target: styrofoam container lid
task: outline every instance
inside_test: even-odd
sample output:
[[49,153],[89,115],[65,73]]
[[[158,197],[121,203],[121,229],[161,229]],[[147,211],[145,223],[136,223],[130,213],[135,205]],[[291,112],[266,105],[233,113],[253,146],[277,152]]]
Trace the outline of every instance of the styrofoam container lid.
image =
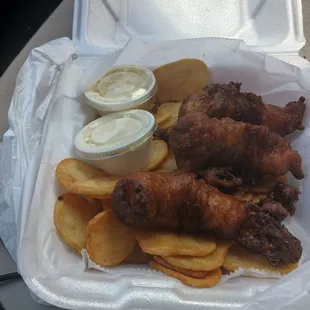
[[76,43],[79,55],[97,56],[123,48],[131,37],[136,37],[143,41],[164,40],[174,40],[187,38],[214,37],[241,39],[251,48],[256,51],[272,54],[297,54],[305,43],[303,32],[302,7],[301,0],[251,0],[247,1],[233,0],[182,0],[121,0],[105,1],[91,0],[87,1],[81,0],[75,0],[73,30],[73,39]]
[[106,159],[117,156],[133,149],[148,139],[153,135],[157,128],[154,116],[150,113],[144,110],[130,110],[128,111],[113,113],[106,115],[90,123],[81,130],[76,137],[74,143],[76,153],[83,159],[94,160]]

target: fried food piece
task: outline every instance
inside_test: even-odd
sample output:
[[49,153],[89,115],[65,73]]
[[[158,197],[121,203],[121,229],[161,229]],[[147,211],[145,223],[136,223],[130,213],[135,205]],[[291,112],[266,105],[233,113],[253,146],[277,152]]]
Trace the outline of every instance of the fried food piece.
[[264,256],[255,254],[255,255],[248,252],[243,248],[237,245],[235,245],[229,250],[228,254],[225,258],[223,266],[226,270],[234,271],[240,268],[248,269],[252,268],[257,269],[268,272],[272,272],[284,275],[292,271],[298,267],[298,264],[291,264],[280,267],[276,267],[272,266]]
[[273,105],[265,104],[262,112],[263,124],[267,126],[270,130],[277,133],[282,136],[288,135],[296,130],[304,130],[305,126],[302,124],[304,113],[306,108],[305,101],[305,97],[300,97],[297,101],[293,101],[288,103],[284,108]]
[[99,200],[101,201],[102,211],[110,209],[112,209],[112,199],[106,199],[104,200]]
[[216,250],[217,244],[214,238],[206,236],[204,237],[196,235],[189,235],[181,234],[170,232],[159,231],[145,230],[139,230],[136,235],[136,237],[141,248],[145,252],[153,255],[166,256],[182,255],[195,256],[205,256],[211,253]]
[[225,238],[229,238],[240,243],[253,253],[260,253],[266,256],[272,265],[278,266],[298,262],[301,256],[302,248],[299,240],[289,233],[287,229],[267,213],[259,212],[259,207],[250,202],[243,202],[223,193],[207,184],[202,180],[197,180],[195,174],[182,172],[142,172],[123,177],[116,185],[113,195],[113,210],[121,222],[128,226],[149,229],[161,229],[178,230],[184,232],[194,231],[208,232],[212,231]]
[[154,261],[150,261],[150,267],[167,275],[179,280],[185,284],[190,286],[197,287],[208,288],[214,286],[220,282],[221,280],[221,272],[220,268],[214,270],[209,272],[206,277],[202,278],[193,278],[166,267]]
[[[171,118],[171,115],[168,113],[163,113],[165,112],[164,110],[160,110],[160,106],[157,111],[158,112],[154,114],[155,119],[159,128],[160,128],[160,127],[163,123]],[[168,104],[170,103],[165,103]]]
[[83,197],[86,201],[92,205],[97,206],[97,208],[101,211],[102,211],[101,208],[102,208],[102,204],[101,200],[93,198],[87,196],[83,196]]
[[200,170],[197,174],[201,177],[210,185],[215,187],[230,188],[239,186],[243,184],[243,179],[236,176],[231,172],[232,168],[230,167],[209,167],[201,171]]
[[167,130],[173,127],[177,121],[179,109],[182,103],[183,102],[169,102],[161,105],[158,109],[158,111],[154,116],[157,122],[159,128],[163,130]]
[[265,212],[267,212],[276,219],[281,222],[282,221],[287,217],[290,215],[287,211],[280,203],[269,198],[264,198],[266,199],[262,199],[258,204],[260,207],[260,211]]
[[[273,186],[270,185],[273,183],[266,184],[266,187],[260,187],[256,188],[255,186],[251,187],[257,192],[255,193],[251,193],[243,191],[238,191],[233,194],[238,199],[242,198],[242,196],[250,199],[240,199],[242,200],[253,201],[261,207],[261,210],[266,211],[281,221],[288,216],[294,216],[296,208],[295,205],[299,198],[300,191],[296,188],[288,185],[282,182],[278,182]],[[277,181],[277,179],[273,180]],[[241,189],[244,190],[245,188]]]
[[207,65],[203,61],[196,59],[185,58],[174,62],[168,63],[155,69],[153,72],[156,78],[158,86],[158,89],[156,94],[159,101],[162,103],[173,101],[181,101],[191,94],[198,92],[203,91],[203,87],[209,82],[209,78],[210,74]]
[[296,208],[294,204],[298,201],[300,192],[297,188],[288,185],[282,182],[278,182],[274,190],[269,195],[270,199],[274,200],[280,203],[289,213],[292,217],[295,213]]
[[175,158],[170,149],[169,151],[168,158],[166,160],[161,166],[156,169],[156,171],[161,172],[159,171],[165,172],[163,171],[170,172],[171,172],[178,169],[176,163]]
[[247,201],[249,202],[251,201],[257,204],[263,199],[267,198],[267,194],[251,193],[249,192],[237,191],[233,193],[232,192],[232,196],[239,200],[243,201]]
[[247,169],[236,166],[230,166],[226,167],[208,167],[202,170],[197,171],[198,176],[206,181],[210,185],[219,188],[223,190],[236,188],[241,191],[253,193],[260,193],[262,194],[271,192],[276,186],[278,182],[285,182],[285,176],[273,177],[275,176],[255,176]]
[[258,125],[262,125],[263,123],[260,111],[264,105],[260,97],[257,96],[249,97],[245,94],[240,92],[241,84],[232,82],[228,84],[214,84],[208,85],[203,89],[207,92],[203,94],[191,94],[183,103],[179,112],[179,117],[181,117],[196,112],[201,112],[213,118],[214,117],[219,119],[228,117],[235,120]]
[[219,120],[215,118],[210,118],[202,113],[193,113],[179,119],[176,125],[171,129],[169,142],[176,159],[177,165],[181,170],[195,172],[200,171],[212,166],[216,167],[239,166],[251,171],[254,175],[261,176],[269,175],[276,176],[284,175],[289,171],[298,179],[302,179],[304,176],[301,165],[302,160],[299,154],[293,150],[288,142],[276,133],[272,132],[265,126],[257,126],[236,121],[226,118]]
[[147,171],[152,171],[159,167],[164,163],[168,156],[169,151],[167,143],[161,140],[154,140],[152,146],[152,156],[150,162],[145,169],[142,170]]
[[63,160],[57,165],[56,170],[56,177],[58,181],[68,192],[80,194],[93,198],[104,199],[111,197],[115,185],[120,178],[115,176],[110,176],[99,170],[87,164],[80,160],[73,158],[68,158]]
[[158,127],[156,131],[153,136],[155,140],[161,140],[165,141],[169,146],[169,133],[170,129],[166,130],[164,130],[159,128]]
[[225,91],[234,93],[235,92],[240,92],[241,90],[242,83],[232,81],[227,84],[216,83],[207,85],[204,88],[205,92],[210,96],[212,96],[217,93],[221,91]]
[[66,193],[60,196],[59,196],[55,204],[54,215],[54,223],[57,231],[62,240],[72,248],[79,252],[86,246],[86,231],[88,222],[102,210],[99,205],[90,203],[82,197],[75,194]]
[[181,256],[162,256],[162,259],[169,263],[171,265],[182,269],[186,269],[200,271],[208,271],[213,270],[222,266],[224,262],[226,256],[228,252],[228,250],[232,243],[231,241],[223,241],[218,243],[216,250],[210,254],[206,256],[201,257]]
[[[107,199],[111,198],[115,185],[120,178],[119,176],[111,176],[100,170],[95,168],[80,160],[73,158],[67,158],[58,163],[56,170],[56,177],[59,183],[69,192],[83,195],[87,197],[98,199]],[[158,140],[154,140],[153,145],[151,161],[144,170],[149,171],[154,170],[165,162],[168,156],[168,145],[164,141]]]
[[287,217],[290,215],[282,205],[278,202],[271,199],[265,194],[261,194],[237,191],[237,192],[233,193],[233,196],[237,199],[243,201],[251,201],[259,206],[259,211],[268,213],[276,219],[280,221],[282,221]]
[[283,176],[274,177],[272,176],[266,176],[258,180],[254,180],[256,181],[252,184],[248,185],[243,185],[238,189],[245,192],[248,192],[260,194],[268,194],[274,190],[279,182],[283,182],[282,183],[286,182],[286,177],[285,175]]
[[167,268],[172,269],[180,273],[190,277],[197,278],[205,278],[209,272],[210,271],[200,271],[184,269],[179,268],[171,265],[162,258],[159,256],[153,256],[153,260],[159,264]]
[[137,243],[136,240],[134,231],[128,227],[119,222],[112,210],[105,210],[94,217],[88,224],[87,228],[86,249],[90,259],[98,265],[107,266],[117,265],[126,259],[132,252]]
[[304,97],[300,97],[298,101],[290,102],[283,108],[272,105],[264,104],[261,97],[251,93],[240,93],[241,83],[230,82],[229,84],[214,84],[208,85],[203,89],[207,92],[204,94],[191,94],[183,103],[179,112],[179,118],[190,113],[199,112],[203,113],[213,118],[214,117],[219,119],[228,117],[237,121],[258,125],[262,125],[266,126],[272,131],[284,136],[293,132],[297,129],[302,131],[304,128],[302,121],[306,106]]
[[124,261],[125,263],[136,264],[147,264],[151,260],[152,256],[149,254],[143,252],[138,244],[137,244],[133,250],[129,255]]

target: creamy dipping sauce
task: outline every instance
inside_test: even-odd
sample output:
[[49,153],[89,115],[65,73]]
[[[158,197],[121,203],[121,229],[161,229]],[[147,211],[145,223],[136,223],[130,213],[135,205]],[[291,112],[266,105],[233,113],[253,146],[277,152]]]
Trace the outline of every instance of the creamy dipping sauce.
[[107,148],[111,148],[116,146],[127,141],[139,132],[141,129],[142,124],[138,120],[131,118],[125,118],[121,119],[116,119],[110,120],[102,124],[98,123],[95,128],[89,128],[84,132],[85,137],[84,139],[86,144],[87,144],[91,147],[97,147],[103,146]]
[[94,121],[82,129],[75,139],[74,143],[76,152],[81,158],[92,161],[96,166],[110,174],[116,175],[120,175],[141,170],[148,164],[151,154],[151,147],[152,137],[156,129],[156,123],[153,115],[147,111],[139,110],[131,110],[127,111],[114,113],[102,117]]
[[126,110],[137,107],[141,105],[152,98],[157,89],[156,79],[152,71],[145,67],[137,65],[122,65],[114,67],[109,71],[92,87],[84,94],[88,100],[88,104],[101,111],[115,111]]

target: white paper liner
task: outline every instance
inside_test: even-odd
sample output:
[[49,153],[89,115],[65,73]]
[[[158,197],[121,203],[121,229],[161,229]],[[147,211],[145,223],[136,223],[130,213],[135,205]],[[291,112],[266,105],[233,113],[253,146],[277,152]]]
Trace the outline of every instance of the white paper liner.
[[[9,160],[2,163],[6,169],[8,178],[17,173],[23,173],[23,183],[22,194],[14,192],[8,185],[5,189],[7,194],[6,201],[14,205],[20,232],[18,242],[19,268],[27,284],[40,297],[61,307],[84,309],[120,309],[131,306],[143,308],[153,307],[160,301],[161,308],[170,307],[178,310],[181,304],[195,309],[240,307],[257,297],[262,304],[265,299],[259,293],[270,299],[268,287],[278,294],[272,297],[269,307],[282,305],[282,301],[277,297],[287,285],[300,284],[291,288],[290,292],[285,291],[287,296],[301,300],[302,294],[308,290],[307,273],[304,269],[310,258],[309,229],[310,210],[308,203],[310,196],[308,174],[310,170],[310,146],[309,142],[310,124],[310,108],[306,110],[304,123],[306,131],[294,135],[293,146],[302,155],[306,178],[298,184],[302,192],[294,219],[289,220],[287,226],[301,241],[304,249],[302,265],[292,273],[278,280],[249,278],[241,277],[227,281],[209,290],[192,289],[170,278],[141,266],[143,268],[123,265],[104,272],[93,272],[88,268],[85,272],[85,266],[93,267],[90,261],[86,263],[60,240],[55,230],[53,219],[54,204],[57,197],[62,192],[55,178],[55,167],[60,160],[74,155],[72,148],[72,142],[77,132],[86,124],[95,117],[96,112],[85,105],[82,98],[67,98],[72,94],[77,94],[81,87],[78,80],[71,74],[63,76],[63,86],[71,82],[67,77],[72,77],[71,93],[66,96],[56,96],[46,130],[42,137],[43,142],[38,149],[32,148],[32,152],[40,150],[23,165],[22,152],[18,164]],[[122,53],[117,63],[140,63],[151,68],[185,57],[195,57],[204,60],[211,70],[211,82],[242,81],[242,91],[252,91],[262,95],[265,102],[283,105],[303,95],[310,103],[310,68],[299,69],[270,57],[249,52],[240,41],[199,39],[170,42],[144,43],[133,40]],[[13,141],[19,145],[14,139],[14,135],[23,142],[23,134],[14,130]],[[16,103],[22,106],[27,103],[21,99]],[[79,59],[74,65],[85,67]],[[14,147],[7,138],[8,150]],[[36,108],[28,110],[32,115],[36,113]],[[148,296],[148,307],[144,302],[144,296]],[[36,66],[35,61],[28,66]],[[9,174],[10,169],[16,173]],[[13,204],[20,200],[21,204]],[[42,80],[37,80],[38,86]]]

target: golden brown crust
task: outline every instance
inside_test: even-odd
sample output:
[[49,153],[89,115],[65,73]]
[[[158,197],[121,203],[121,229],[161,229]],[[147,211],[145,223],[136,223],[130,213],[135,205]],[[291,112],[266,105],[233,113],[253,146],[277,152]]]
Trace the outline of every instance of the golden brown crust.
[[146,172],[125,176],[116,186],[113,196],[113,209],[121,222],[129,226],[149,229],[154,228],[176,230],[187,232],[193,231],[208,232],[212,231],[225,238],[232,238],[247,248],[250,252],[264,254],[273,265],[278,266],[298,262],[301,256],[302,248],[299,240],[292,235],[284,226],[267,211],[252,203],[241,201],[223,193],[207,184],[202,180],[197,180],[195,174],[180,172],[161,172]]
[[262,176],[268,175],[277,176],[284,175],[289,171],[298,179],[302,179],[304,176],[301,166],[302,161],[300,156],[297,152],[293,151],[289,143],[279,135],[271,131],[266,127],[253,125],[235,121],[228,118],[219,119],[209,117],[202,113],[192,113],[179,119],[176,125],[171,129],[169,142],[176,159],[177,164],[180,169],[191,172],[197,172],[209,167],[217,167],[238,166],[247,169],[253,173],[253,175]]
[[300,97],[298,101],[294,101],[287,104],[284,108],[274,105],[264,104],[261,97],[251,93],[246,93],[240,92],[241,83],[230,82],[229,84],[211,84],[204,87],[206,93],[202,94],[191,94],[183,103],[180,109],[179,117],[192,113],[201,112],[212,118],[214,117],[218,119],[228,117],[237,121],[241,121],[246,123],[266,126],[272,131],[282,136],[288,135],[296,130],[304,130],[302,123],[306,106],[304,97]]

